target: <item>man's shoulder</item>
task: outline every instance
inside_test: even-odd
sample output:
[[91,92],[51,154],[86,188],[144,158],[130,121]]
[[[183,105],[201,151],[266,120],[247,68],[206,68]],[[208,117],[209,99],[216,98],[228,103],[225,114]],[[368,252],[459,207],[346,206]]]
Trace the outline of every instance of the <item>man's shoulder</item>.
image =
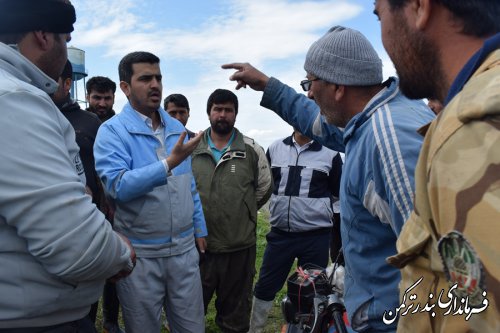
[[260,149],[261,150],[263,151],[263,149],[254,139],[243,134],[237,130],[237,136],[240,135],[241,135],[241,139],[245,145],[250,147],[254,150],[256,151]]
[[76,101],[69,110],[64,110],[64,109],[61,111],[69,111],[74,112],[84,121],[101,124],[101,121],[100,121],[98,116],[95,114],[89,111],[81,109],[81,108]]
[[134,117],[127,116],[126,112],[121,112],[116,114],[107,120],[103,122],[102,123],[101,127],[125,127],[125,124],[133,124],[136,120],[132,118]]
[[28,94],[36,98],[41,98],[45,100],[49,99],[47,93],[35,86],[16,77],[11,74],[4,71],[0,69],[0,97],[5,98],[11,97],[17,94]]
[[397,137],[402,140],[408,137],[418,137],[420,142],[422,138],[417,132],[418,129],[434,120],[435,115],[422,100],[410,100],[399,92],[394,98],[380,105],[372,112],[370,121],[366,126],[365,130],[373,132],[376,136]]

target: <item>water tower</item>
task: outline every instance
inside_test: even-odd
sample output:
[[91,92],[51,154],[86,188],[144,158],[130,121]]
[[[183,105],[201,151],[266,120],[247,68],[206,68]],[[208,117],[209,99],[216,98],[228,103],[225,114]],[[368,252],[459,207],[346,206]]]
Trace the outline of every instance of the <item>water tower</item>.
[[[70,89],[71,98],[79,103],[83,103],[87,108],[87,104],[85,98],[85,79],[88,75],[85,66],[85,51],[75,47],[69,45],[68,50],[68,60],[71,62],[73,70],[73,80],[71,90]],[[79,80],[83,79],[83,81]]]

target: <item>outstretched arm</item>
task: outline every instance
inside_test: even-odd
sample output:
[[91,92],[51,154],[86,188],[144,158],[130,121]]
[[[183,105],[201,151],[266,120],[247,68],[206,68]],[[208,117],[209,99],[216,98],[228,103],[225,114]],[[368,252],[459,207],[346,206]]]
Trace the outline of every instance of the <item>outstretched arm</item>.
[[320,115],[320,109],[316,103],[303,94],[297,92],[290,87],[282,83],[275,78],[271,78],[248,63],[231,63],[220,66],[224,69],[234,69],[237,71],[231,75],[229,79],[237,82],[236,90],[248,86],[255,90],[264,92],[261,102],[261,106],[270,109],[276,113],[289,124],[298,129],[304,134],[312,138],[328,148],[343,152],[345,149],[343,141],[343,131],[336,127],[327,123],[323,116]]

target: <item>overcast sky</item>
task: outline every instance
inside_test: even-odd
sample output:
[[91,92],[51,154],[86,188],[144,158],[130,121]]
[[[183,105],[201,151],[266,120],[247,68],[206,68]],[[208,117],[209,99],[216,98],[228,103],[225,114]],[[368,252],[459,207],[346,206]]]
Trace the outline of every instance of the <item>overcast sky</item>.
[[[299,82],[306,76],[303,67],[306,52],[310,45],[334,25],[344,25],[360,31],[371,41],[384,63],[384,76],[394,75],[395,71],[381,44],[379,23],[373,13],[373,2],[365,0],[338,1],[334,0],[303,1],[295,0],[185,0],[181,1],[163,0],[71,0],[77,11],[77,23],[69,45],[85,50],[85,65],[89,78],[96,75],[107,76],[118,84],[117,66],[123,55],[133,51],[150,51],[160,58],[163,77],[163,98],[172,93],[183,93],[190,102],[191,114],[187,127],[194,131],[206,129],[209,125],[206,113],[206,101],[211,92],[218,88],[230,89],[237,94],[240,105],[236,125],[243,133],[253,138],[265,148],[273,141],[291,133],[291,128],[272,112],[259,106],[262,93],[248,89],[234,90],[235,84],[227,80],[233,71],[220,69],[221,64],[231,62],[249,62],[270,76],[276,77],[300,92]],[[116,93],[115,109],[118,113],[127,101],[119,87]],[[80,83],[78,89],[80,99],[85,95]]]

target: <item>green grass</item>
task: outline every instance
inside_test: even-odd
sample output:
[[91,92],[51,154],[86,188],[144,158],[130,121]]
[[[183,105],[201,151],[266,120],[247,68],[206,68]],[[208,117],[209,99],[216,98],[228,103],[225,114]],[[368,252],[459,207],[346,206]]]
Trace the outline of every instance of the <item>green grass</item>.
[[[258,213],[257,234],[257,240],[256,273],[254,284],[257,280],[262,262],[262,259],[266,245],[266,234],[270,231],[270,226],[268,222],[269,216],[267,210],[263,209]],[[281,312],[280,303],[286,293],[286,286],[283,287],[277,295],[270,313],[264,333],[272,333],[281,332],[281,328],[284,322]],[[215,323],[215,312],[214,301],[216,296],[214,295],[211,303],[209,306],[206,317],[206,333],[217,333],[221,331]],[[102,302],[100,300],[96,324],[97,331],[102,333],[102,313],[101,306]],[[121,312],[120,317],[121,327],[124,327],[121,317]],[[161,333],[166,333],[167,331],[163,327]],[[295,266],[291,268],[291,272],[295,270]]]

